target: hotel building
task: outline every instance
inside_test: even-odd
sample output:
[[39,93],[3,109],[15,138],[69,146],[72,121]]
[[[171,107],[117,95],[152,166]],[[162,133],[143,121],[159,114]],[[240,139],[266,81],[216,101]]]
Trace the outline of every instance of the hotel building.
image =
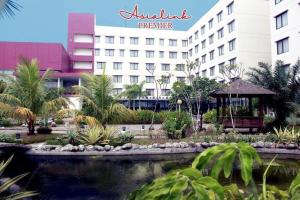
[[[224,81],[220,72],[225,65],[232,64],[241,64],[246,71],[249,67],[256,67],[258,62],[273,62],[279,58],[290,63],[297,59],[299,52],[299,23],[297,19],[299,15],[299,3],[294,0],[270,0],[219,0],[209,11],[190,28],[186,31],[143,29],[134,28],[97,26],[95,15],[91,14],[81,14],[73,13],[69,15],[68,28],[68,42],[67,52],[60,44],[0,42],[0,69],[5,72],[13,71],[20,55],[31,58],[37,58],[40,62],[42,69],[51,68],[57,72],[49,86],[63,87],[67,88],[81,83],[80,78],[80,73],[84,72],[102,75],[104,68],[106,74],[111,76],[114,83],[114,96],[124,91],[124,86],[145,81],[144,91],[145,89],[149,96],[142,101],[142,107],[150,107],[154,105],[153,100],[156,93],[155,81],[163,75],[169,77],[165,88],[158,91],[161,96],[160,107],[167,107],[168,94],[174,82],[186,80],[185,65],[187,61],[199,62],[200,67],[199,76],[215,79],[219,81]],[[276,18],[286,12],[293,21],[281,30],[275,27],[273,18],[286,25],[284,14],[281,21]],[[290,44],[289,51],[286,51],[286,37]],[[283,41],[281,47],[283,53],[279,55],[280,41]]]

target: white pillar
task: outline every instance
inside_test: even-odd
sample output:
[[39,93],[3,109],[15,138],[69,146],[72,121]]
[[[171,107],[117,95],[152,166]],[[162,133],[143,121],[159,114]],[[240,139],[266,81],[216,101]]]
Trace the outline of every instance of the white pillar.
[[59,89],[61,86],[61,81],[59,77],[57,80],[57,88]]
[[82,82],[81,78],[79,78],[78,81],[78,85],[81,86]]

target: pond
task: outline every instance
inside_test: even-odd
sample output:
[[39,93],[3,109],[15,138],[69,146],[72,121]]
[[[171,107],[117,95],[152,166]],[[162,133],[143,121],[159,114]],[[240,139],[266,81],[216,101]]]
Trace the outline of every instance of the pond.
[[[31,172],[29,176],[19,184],[25,186],[29,189],[38,191],[41,195],[35,199],[50,200],[95,200],[105,200],[124,199],[128,194],[139,186],[152,180],[172,170],[190,166],[196,154],[178,154],[180,155],[143,156],[109,157],[87,157],[33,156],[15,155],[13,161],[5,172],[5,176],[14,176],[26,172]],[[269,182],[283,188],[287,187],[296,174],[300,165],[300,161],[294,160],[281,160],[277,160],[278,167],[273,168],[270,172]],[[261,177],[263,170],[256,169],[254,172],[254,177]],[[240,180],[238,173],[235,171],[232,178],[236,180]],[[8,155],[1,154],[1,160],[8,158]],[[255,182],[260,183],[259,178]],[[227,181],[221,181],[226,183]]]

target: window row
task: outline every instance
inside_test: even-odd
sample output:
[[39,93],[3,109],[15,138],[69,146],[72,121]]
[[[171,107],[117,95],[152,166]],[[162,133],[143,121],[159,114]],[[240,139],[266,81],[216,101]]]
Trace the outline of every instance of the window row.
[[[217,67],[213,66],[208,69],[202,70],[201,74],[203,78],[204,77],[208,77],[208,72],[210,77],[214,77],[216,74],[216,68]],[[223,62],[219,64],[218,66],[219,72],[218,70],[219,74],[222,74],[224,70],[225,64],[225,62]],[[229,62],[229,65],[236,65],[236,58],[232,58],[234,59],[231,59],[227,62]],[[199,77],[199,74],[198,75]]]
[[[145,91],[148,97],[149,96],[155,96],[155,89],[145,89]],[[114,88],[113,91],[113,95],[118,96],[116,95],[120,95],[123,91],[123,88]],[[171,91],[170,89],[161,89],[161,95],[164,96],[169,96]]]
[[[155,83],[155,77],[153,76],[145,76],[144,80],[141,76],[135,75],[130,75],[129,78],[129,82],[132,84],[139,83],[141,81],[145,81],[145,83]],[[112,78],[113,83],[123,83],[123,80],[124,76],[122,75],[113,75]],[[186,80],[185,77],[184,77],[178,76],[180,77],[176,77],[176,81],[180,81],[184,82]],[[171,77],[167,77],[164,79],[166,84],[170,84]]]

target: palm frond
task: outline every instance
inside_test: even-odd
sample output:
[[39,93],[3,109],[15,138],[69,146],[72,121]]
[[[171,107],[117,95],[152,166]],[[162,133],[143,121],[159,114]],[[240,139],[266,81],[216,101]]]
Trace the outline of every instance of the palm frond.
[[15,11],[21,11],[19,10],[23,7],[19,4],[15,2],[17,1],[9,0],[0,0],[0,18],[9,17],[13,17],[15,15]]
[[7,104],[16,106],[17,105],[21,105],[21,101],[16,97],[12,95],[8,94],[3,93],[5,94],[0,94],[0,102],[5,103]]

